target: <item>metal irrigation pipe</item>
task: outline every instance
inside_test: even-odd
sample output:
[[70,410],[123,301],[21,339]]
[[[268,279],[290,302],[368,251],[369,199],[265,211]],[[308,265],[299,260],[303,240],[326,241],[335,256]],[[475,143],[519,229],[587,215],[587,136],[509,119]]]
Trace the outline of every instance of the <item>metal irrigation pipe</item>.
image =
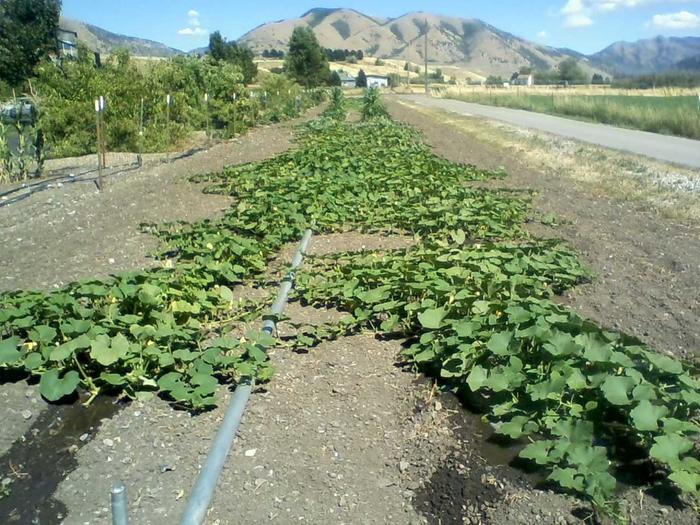
[[[241,422],[246,406],[255,384],[254,378],[241,384],[237,387],[203,468],[194,487],[179,525],[199,525],[203,523],[219,477]],[[296,252],[287,275],[281,283],[277,298],[271,309],[270,315],[264,322],[262,331],[269,335],[273,335],[276,325],[276,321],[285,310],[295,277],[296,272],[301,266],[312,236],[312,229],[307,229]],[[112,525],[128,525],[128,509],[125,484],[119,480],[113,487],[111,491]]]
[[[204,467],[200,473],[181,520],[180,525],[201,525],[204,520],[220,474],[238,429],[255,382],[251,380],[239,385],[235,391],[224,419],[215,439]],[[264,323],[262,331],[270,335],[274,332],[277,319],[285,309],[295,276],[295,273],[300,267],[312,236],[312,232],[309,228],[305,233],[294,257],[289,271],[282,283],[276,300],[271,309],[271,315]]]
[[112,525],[128,525],[128,510],[126,488],[122,481],[118,481],[114,485],[111,490]]

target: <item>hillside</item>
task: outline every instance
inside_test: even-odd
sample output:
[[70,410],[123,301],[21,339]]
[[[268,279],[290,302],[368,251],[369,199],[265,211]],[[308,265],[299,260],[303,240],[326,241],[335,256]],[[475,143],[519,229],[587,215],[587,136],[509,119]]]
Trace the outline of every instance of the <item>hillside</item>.
[[299,25],[312,27],[322,45],[329,48],[360,49],[369,55],[381,58],[406,60],[420,64],[424,59],[424,41],[427,27],[429,62],[443,64],[457,64],[481,74],[494,74],[509,75],[522,66],[545,68],[554,66],[567,57],[580,55],[539,45],[500,30],[478,19],[465,19],[425,13],[410,13],[398,18],[389,20],[378,20],[351,9],[312,9],[299,18],[265,24],[245,34],[238,40],[260,53],[266,49],[285,49],[294,28]]
[[182,53],[182,52],[155,41],[122,35],[111,32],[95,26],[65,17],[61,17],[60,27],[78,33],[78,38],[92,50],[101,53],[108,54],[120,48],[128,49],[135,56],[167,58]]
[[659,36],[652,39],[640,40],[636,42],[617,42],[590,57],[592,63],[612,73],[633,74],[659,72],[676,68],[678,63],[700,55],[700,37],[665,37]]

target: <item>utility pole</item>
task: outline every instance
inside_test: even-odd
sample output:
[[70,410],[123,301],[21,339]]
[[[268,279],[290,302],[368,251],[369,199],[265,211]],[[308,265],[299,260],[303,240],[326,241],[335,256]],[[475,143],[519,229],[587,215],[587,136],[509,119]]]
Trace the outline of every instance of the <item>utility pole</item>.
[[425,29],[424,50],[425,66],[424,70],[425,82],[425,92],[426,96],[430,96],[428,73],[428,34],[429,28],[427,19],[425,19]]

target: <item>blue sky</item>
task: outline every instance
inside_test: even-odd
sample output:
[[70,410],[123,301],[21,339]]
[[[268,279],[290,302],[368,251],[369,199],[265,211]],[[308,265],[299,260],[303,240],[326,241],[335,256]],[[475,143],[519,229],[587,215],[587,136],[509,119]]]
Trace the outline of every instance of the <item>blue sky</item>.
[[208,32],[219,29],[228,39],[234,39],[262,23],[297,16],[314,7],[347,7],[375,16],[396,17],[411,11],[424,11],[467,18],[479,18],[501,29],[531,40],[557,47],[567,47],[586,53],[595,52],[618,40],[635,40],[659,35],[700,36],[700,0],[487,0],[475,1],[409,0],[381,2],[362,0],[343,0],[342,4],[324,4],[319,0],[288,0],[284,2],[211,0],[63,0],[64,14],[114,32],[156,40],[180,49],[188,50],[208,44]]

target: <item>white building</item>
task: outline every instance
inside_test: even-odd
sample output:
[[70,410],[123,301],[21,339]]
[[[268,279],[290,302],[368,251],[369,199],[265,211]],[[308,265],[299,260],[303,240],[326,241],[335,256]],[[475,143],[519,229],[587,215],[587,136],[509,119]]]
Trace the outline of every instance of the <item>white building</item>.
[[389,78],[385,76],[375,75],[367,75],[367,88],[389,88]]
[[521,86],[532,87],[534,84],[534,76],[531,74],[526,75],[524,74],[519,74],[516,78],[512,80],[512,84],[517,86]]

